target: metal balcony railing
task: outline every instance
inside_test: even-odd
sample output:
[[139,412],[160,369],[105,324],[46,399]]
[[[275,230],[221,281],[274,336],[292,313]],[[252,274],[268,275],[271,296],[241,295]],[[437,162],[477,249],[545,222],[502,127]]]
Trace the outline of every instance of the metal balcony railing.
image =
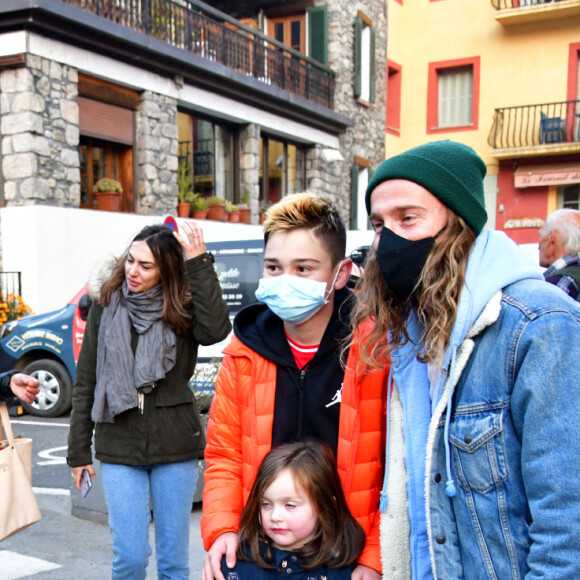
[[269,85],[281,88],[329,108],[333,108],[335,76],[333,71],[318,62],[218,11],[202,2],[191,0],[62,0],[62,1],[117,23],[123,26],[159,39],[171,45],[236,70]]
[[548,4],[561,1],[562,0],[491,0],[492,5],[498,10],[516,8],[524,8],[537,5],[544,4]]
[[6,298],[9,294],[13,294],[18,296],[22,296],[21,272],[10,272],[0,271],[0,297]]
[[495,110],[493,124],[489,134],[488,141],[489,145],[496,149],[503,149],[542,146],[551,144],[580,143],[580,100],[544,104],[510,107]]

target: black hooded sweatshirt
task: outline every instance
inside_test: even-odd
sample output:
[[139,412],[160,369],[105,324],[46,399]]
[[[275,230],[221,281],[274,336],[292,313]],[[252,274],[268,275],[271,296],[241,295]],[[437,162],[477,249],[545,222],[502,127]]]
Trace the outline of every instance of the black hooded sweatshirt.
[[[265,305],[260,303],[251,305],[241,310],[234,320],[234,332],[239,340],[261,356],[277,365],[275,404],[272,437],[272,448],[284,443],[317,439],[326,442],[337,456],[341,392],[344,375],[344,367],[341,361],[342,340],[351,332],[350,315],[355,299],[351,291],[346,288],[335,292],[333,312],[315,356],[302,370],[298,368],[284,332],[283,321]],[[343,362],[349,354],[345,352]]]

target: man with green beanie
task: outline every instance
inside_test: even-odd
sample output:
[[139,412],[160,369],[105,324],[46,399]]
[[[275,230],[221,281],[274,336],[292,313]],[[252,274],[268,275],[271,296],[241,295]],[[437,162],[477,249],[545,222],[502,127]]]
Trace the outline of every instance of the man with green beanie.
[[472,148],[448,140],[422,145],[383,162],[373,175],[366,192],[366,206],[376,234],[352,320],[363,368],[391,366],[387,420],[386,467],[381,503],[381,548],[384,578],[443,579],[580,578],[580,560],[575,547],[580,526],[580,447],[574,432],[580,423],[580,370],[577,364],[580,340],[580,308],[544,279],[533,260],[502,232],[483,230],[487,218],[482,187],[487,167]]

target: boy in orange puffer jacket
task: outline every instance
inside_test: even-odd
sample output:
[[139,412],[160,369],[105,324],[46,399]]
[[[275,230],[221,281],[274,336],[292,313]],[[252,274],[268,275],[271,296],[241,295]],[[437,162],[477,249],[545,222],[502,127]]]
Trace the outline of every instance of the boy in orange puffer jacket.
[[386,369],[365,374],[359,371],[354,354],[359,348],[355,345],[343,353],[342,342],[350,333],[349,317],[355,296],[346,287],[352,263],[346,258],[346,230],[338,213],[326,199],[305,193],[288,196],[269,209],[264,227],[264,274],[256,294],[260,302],[246,307],[235,317],[233,341],[224,351],[225,356],[218,377],[207,432],[205,483],[203,497],[202,534],[207,553],[201,580],[223,580],[221,561],[225,554],[228,566],[234,566],[240,513],[247,500],[261,460],[271,448],[284,443],[317,439],[329,445],[335,455],[344,493],[351,512],[364,529],[367,539],[352,578],[356,580],[379,580],[382,571],[379,553],[379,499],[383,476],[385,443]]

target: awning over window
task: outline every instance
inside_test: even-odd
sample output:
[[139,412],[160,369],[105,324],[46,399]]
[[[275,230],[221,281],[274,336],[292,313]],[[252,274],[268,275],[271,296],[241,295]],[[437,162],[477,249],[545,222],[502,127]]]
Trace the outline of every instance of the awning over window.
[[580,183],[580,163],[576,162],[521,166],[517,168],[514,173],[514,183],[516,188],[522,188],[531,187]]

